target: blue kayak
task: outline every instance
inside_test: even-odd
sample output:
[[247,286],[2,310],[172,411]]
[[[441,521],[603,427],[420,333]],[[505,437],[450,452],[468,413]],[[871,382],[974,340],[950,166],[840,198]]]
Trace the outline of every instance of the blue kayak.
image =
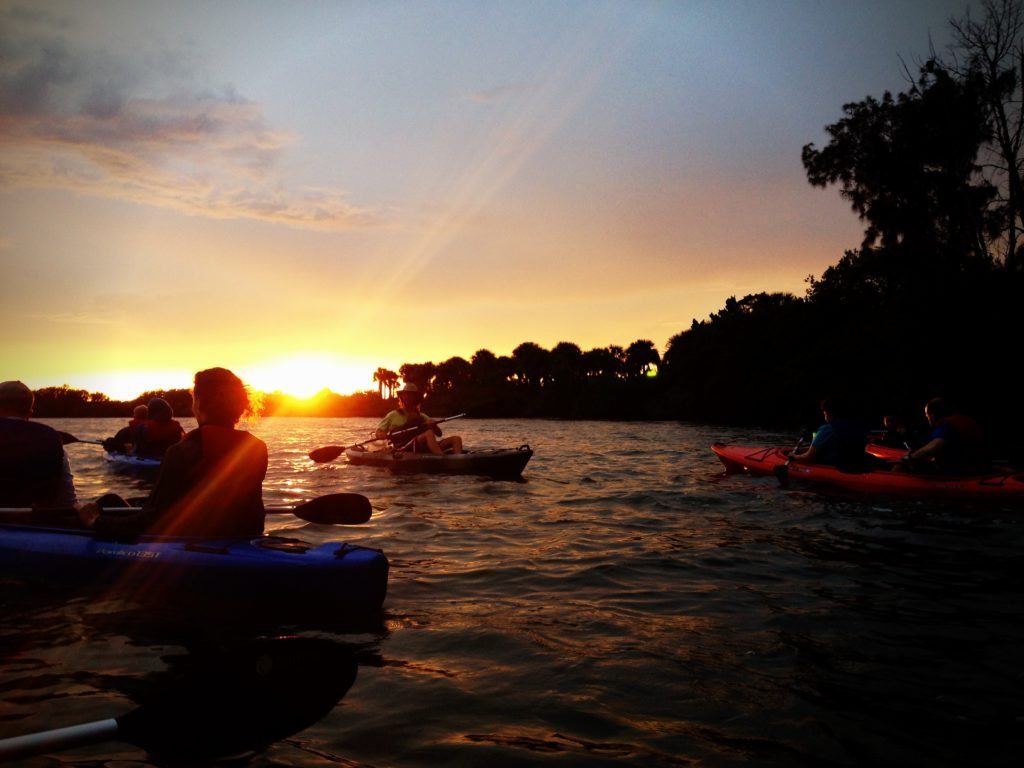
[[98,539],[87,530],[0,523],[0,578],[12,577],[48,585],[61,584],[105,589],[115,588],[131,599],[161,602],[169,598],[200,602],[224,610],[236,604],[253,603],[272,612],[304,605],[326,613],[341,611],[376,611],[381,607],[386,593],[389,565],[383,552],[342,542],[315,544],[292,538],[265,536],[256,538],[210,539],[141,536],[137,541],[126,543]]
[[113,471],[118,472],[151,475],[156,475],[159,471],[163,460],[158,457],[137,456],[133,454],[114,452],[104,452],[104,460]]

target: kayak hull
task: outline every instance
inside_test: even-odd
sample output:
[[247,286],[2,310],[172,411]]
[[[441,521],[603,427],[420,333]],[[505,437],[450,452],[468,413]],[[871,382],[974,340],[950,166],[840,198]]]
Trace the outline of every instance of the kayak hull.
[[877,443],[868,443],[865,448],[866,452],[880,459],[887,461],[898,461],[904,458],[908,452],[908,448],[882,445]]
[[110,469],[116,472],[150,475],[155,475],[159,473],[162,461],[160,458],[142,457],[131,454],[112,452],[104,452],[104,459]]
[[[846,472],[831,466],[791,463],[786,470],[787,479],[849,492],[917,498],[981,501],[995,501],[1018,502],[1024,501],[1024,475],[1001,472],[965,477],[949,477],[883,470],[860,472]],[[785,464],[790,452],[789,448],[747,446],[716,443],[710,447],[729,472],[740,472],[760,476],[774,476],[775,468]]]
[[257,538],[210,539],[145,536],[128,543],[101,540],[85,530],[0,523],[0,575],[42,584],[80,586],[95,589],[111,588],[141,602],[165,602],[167,598],[227,608],[250,600],[268,612],[313,605],[326,612],[336,609],[374,611],[381,607],[386,593],[389,564],[383,552],[342,542],[315,544],[270,535]]
[[349,462],[355,465],[383,468],[397,474],[413,474],[417,473],[475,475],[503,478],[518,478],[534,453],[527,444],[515,449],[504,449],[475,451],[458,454],[437,455],[426,453],[416,453],[392,450],[372,451],[357,447],[347,448],[345,455]]

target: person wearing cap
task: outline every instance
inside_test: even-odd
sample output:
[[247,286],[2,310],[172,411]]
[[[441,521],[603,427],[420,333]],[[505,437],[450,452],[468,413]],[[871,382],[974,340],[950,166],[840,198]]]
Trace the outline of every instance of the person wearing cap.
[[184,431],[180,423],[173,418],[173,412],[169,403],[164,398],[152,398],[148,404],[148,418],[136,429],[135,455],[156,458],[162,457],[169,447],[179,442],[184,436]]
[[133,410],[133,415],[128,424],[116,433],[114,437],[104,439],[102,447],[109,452],[126,453],[137,443],[137,432],[148,418],[148,405],[138,405]]
[[415,383],[407,383],[397,393],[401,407],[388,413],[378,425],[375,434],[378,439],[387,439],[397,449],[436,454],[453,453],[457,454],[463,452],[462,440],[460,436],[441,437],[442,431],[435,421],[421,411],[423,394]]
[[0,383],[0,506],[16,507],[31,506],[74,507],[78,502],[69,463],[60,434],[49,426],[30,420],[34,405],[34,394],[22,381],[7,381]]

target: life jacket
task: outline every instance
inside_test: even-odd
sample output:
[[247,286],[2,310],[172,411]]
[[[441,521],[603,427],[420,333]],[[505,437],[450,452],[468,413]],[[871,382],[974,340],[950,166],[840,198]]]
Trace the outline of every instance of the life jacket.
[[403,409],[399,409],[399,413],[406,417],[402,425],[391,430],[388,434],[388,441],[396,448],[402,448],[406,446],[418,436],[424,432],[429,428],[426,424],[428,417],[421,413],[415,413],[409,414]]
[[947,442],[946,449],[936,457],[936,464],[941,472],[950,474],[971,473],[985,469],[988,464],[987,447],[982,429],[974,419],[959,413],[955,413],[945,418],[943,422],[950,429],[946,432]]
[[834,464],[839,467],[843,467],[855,469],[861,467],[865,462],[865,448],[867,441],[867,431],[861,423],[853,420],[837,419],[832,422],[836,433],[835,456]]
[[162,457],[168,448],[182,439],[184,431],[177,420],[160,421],[148,419],[134,431],[135,443],[135,454],[140,456],[153,457]]
[[263,534],[265,511],[262,500],[262,484],[266,474],[268,462],[266,444],[247,432],[214,425],[205,425],[188,433],[184,440],[192,448],[198,442],[200,458],[185,472],[179,497],[172,507],[161,512],[152,531],[164,535],[226,537],[255,537]]
[[63,473],[64,454],[61,438],[55,430],[43,424],[18,418],[0,418],[0,506],[17,507],[48,504],[53,502],[60,490]]

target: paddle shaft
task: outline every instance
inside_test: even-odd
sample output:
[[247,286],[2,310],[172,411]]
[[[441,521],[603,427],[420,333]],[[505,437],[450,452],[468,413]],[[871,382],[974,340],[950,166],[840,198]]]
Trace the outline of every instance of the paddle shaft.
[[87,723],[9,738],[0,740],[0,763],[11,761],[101,742],[118,738],[119,728],[116,718]]
[[[410,433],[463,417],[467,414],[462,413],[440,419],[432,420],[427,424],[420,424],[405,428],[389,433],[388,438],[393,442],[395,437],[402,435],[406,433]],[[366,441],[367,442],[374,442],[374,440]],[[364,443],[359,445],[366,445]]]
[[[337,493],[320,496],[294,506],[264,507],[268,513],[292,514],[301,519],[318,524],[358,525],[369,520],[372,514],[372,508],[368,499],[363,495],[354,493]],[[22,523],[24,518],[30,522],[48,519],[61,519],[64,515],[77,518],[77,511],[72,508],[37,509],[27,508],[0,509],[0,516],[6,514],[16,519],[7,522]],[[118,507],[105,507],[104,512],[130,515],[141,511],[140,507]]]
[[81,439],[69,433],[58,431],[63,444],[82,443],[103,446],[103,440],[97,439]]
[[800,449],[804,442],[804,438],[802,434],[796,445],[790,452],[785,462],[780,466],[775,467],[774,473],[780,484],[784,484],[788,478],[788,470],[794,456]]
[[[12,508],[0,508],[0,514],[30,514],[36,511],[57,513],[64,512],[68,514],[73,514],[74,510],[70,508],[44,508],[36,509],[29,507],[16,507]],[[128,514],[142,512],[142,507],[127,506],[125,507],[105,507],[100,509],[105,513],[121,513]],[[295,506],[267,506],[264,511],[269,514],[285,514],[294,513],[298,507]]]
[[[394,437],[407,433],[411,436],[413,432],[422,429],[424,425],[417,425],[394,432],[386,438],[373,438],[347,447],[338,445],[326,446],[314,449],[308,454],[309,458],[318,463],[327,463],[337,458],[348,449],[361,448],[371,443],[378,442],[389,439],[393,441]],[[464,417],[464,413],[432,421],[432,425],[438,424]]]

